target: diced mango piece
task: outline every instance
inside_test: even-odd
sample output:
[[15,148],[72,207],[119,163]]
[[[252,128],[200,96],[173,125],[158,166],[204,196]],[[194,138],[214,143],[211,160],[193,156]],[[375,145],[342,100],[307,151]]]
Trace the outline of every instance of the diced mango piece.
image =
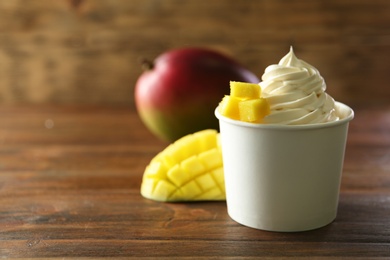
[[211,172],[211,176],[212,176],[214,180],[216,180],[217,183],[220,189],[224,191],[222,192],[225,192],[224,173],[223,168],[220,168],[216,169]]
[[201,200],[225,200],[225,195],[222,154],[220,146],[219,135],[217,131],[208,129],[186,136],[172,144],[154,157],[146,168],[143,177],[141,187],[141,194],[146,198],[161,201],[178,201]]
[[225,96],[222,100],[219,105],[219,111],[221,114],[222,115],[230,118],[233,119],[239,120],[240,118],[239,112],[238,105],[240,102],[242,100],[236,97],[229,96]]
[[168,170],[167,177],[168,175],[169,180],[177,186],[179,187],[182,185],[183,185],[192,179],[192,176],[186,172],[182,169],[179,164],[175,165],[175,166]]
[[240,82],[231,81],[230,84],[230,96],[239,98],[244,99],[251,99],[260,98],[261,93],[261,89],[259,85],[257,84],[252,83]]
[[163,163],[156,161],[155,161],[148,165],[145,171],[145,174],[150,177],[153,178],[165,178],[166,174],[166,169],[163,164]]
[[[194,197],[193,196],[192,194],[188,194],[184,193],[179,187],[179,189],[175,189],[177,190],[172,194],[171,194],[169,198],[170,198],[169,201],[179,201],[192,200],[190,199]],[[160,199],[152,198],[150,199],[158,200]]]
[[150,178],[145,178],[145,175],[142,182],[141,191],[141,193],[145,195],[146,197],[151,198],[153,197],[153,191],[154,191],[156,186],[159,181],[158,179]]
[[159,160],[156,161],[162,163],[163,167],[164,166],[165,170],[166,172],[166,170],[171,168],[175,165],[177,164],[176,160],[172,158],[173,157],[167,154],[164,155],[166,156],[162,156]]
[[195,197],[203,193],[201,189],[197,184],[196,182],[192,181],[184,185],[185,186],[180,187],[181,191],[184,194],[188,194],[185,196],[190,199]]
[[205,172],[206,168],[205,167],[197,157],[198,156],[193,156],[185,160],[181,163],[181,166],[186,172],[188,174],[193,178],[194,178],[201,174]]
[[153,191],[153,197],[170,197],[170,195],[174,193],[176,189],[175,185],[165,180],[160,180],[156,185],[156,186]]
[[230,96],[225,96],[222,100],[219,105],[219,110],[220,114],[231,119],[254,123],[260,123],[264,117],[270,113],[270,109],[269,104],[266,98],[261,98],[261,89],[260,85],[251,83],[239,82],[231,81],[230,83],[231,91]]
[[199,152],[206,151],[210,149],[212,149],[220,145],[219,142],[219,134],[216,134],[216,131],[212,129],[205,129],[207,130],[202,130],[193,134],[194,138],[195,138],[199,141],[197,143],[199,146]]
[[197,200],[220,200],[225,198],[221,198],[221,194],[220,190],[216,187],[202,193],[195,198]]
[[216,168],[222,165],[222,160],[221,153],[218,148],[214,148],[212,149],[211,149],[198,155],[198,157],[205,166],[209,169]]
[[264,118],[268,113],[269,115],[269,106],[267,100],[263,98],[255,98],[257,99],[246,100],[239,103],[239,109],[240,119],[241,121],[250,122],[260,122],[262,118]]
[[165,148],[163,152],[158,153],[151,161],[152,162],[156,161],[158,162],[162,162],[167,168],[171,167],[177,163],[177,161],[174,157],[174,154],[172,154],[172,151],[176,150],[173,144],[170,144],[169,146]]
[[201,175],[195,179],[196,182],[201,188],[204,191],[211,189],[217,186],[213,178],[208,174],[203,174],[205,175]]
[[219,181],[223,181],[221,182],[217,182],[220,183],[224,183],[224,177],[223,179],[224,173],[224,172],[222,168],[218,168],[214,170],[211,173],[211,174],[214,178],[215,179]]
[[180,147],[180,149],[176,149],[176,154],[175,154],[177,162],[179,162],[191,156],[200,152],[199,142],[199,138],[195,138],[197,137],[193,135],[187,135],[177,140],[174,144],[175,147]]

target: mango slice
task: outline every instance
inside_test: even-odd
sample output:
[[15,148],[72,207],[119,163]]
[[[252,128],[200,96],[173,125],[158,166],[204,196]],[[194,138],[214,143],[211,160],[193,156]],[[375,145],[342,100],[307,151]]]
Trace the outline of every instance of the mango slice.
[[266,98],[261,98],[261,89],[258,84],[230,81],[230,95],[224,97],[220,103],[218,108],[221,115],[225,116],[232,119],[246,122],[255,123],[261,123],[263,118],[270,113],[270,107],[268,102]]
[[158,201],[172,202],[179,201],[225,200],[225,190],[221,149],[219,139],[219,133],[215,130],[208,129],[185,136],[173,143],[153,158],[145,170],[141,186],[141,195],[146,198]]

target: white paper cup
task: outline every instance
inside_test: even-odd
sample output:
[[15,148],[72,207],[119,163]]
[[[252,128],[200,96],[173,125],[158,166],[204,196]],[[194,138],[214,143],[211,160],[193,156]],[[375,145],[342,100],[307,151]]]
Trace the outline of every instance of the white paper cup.
[[342,118],[338,121],[327,123],[295,126],[279,125],[254,124],[233,120],[222,116],[216,108],[215,115],[219,120],[225,179],[227,207],[229,216],[238,223],[254,228],[271,231],[294,232],[314,229],[327,225],[336,218],[341,175],[349,121],[353,119],[354,113],[352,109],[342,103],[336,102],[336,107]]

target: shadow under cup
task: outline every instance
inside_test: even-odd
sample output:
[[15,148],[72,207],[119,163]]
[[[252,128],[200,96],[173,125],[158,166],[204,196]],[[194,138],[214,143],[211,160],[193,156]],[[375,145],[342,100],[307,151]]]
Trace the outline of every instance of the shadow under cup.
[[238,223],[254,228],[265,230],[287,232],[302,231],[314,229],[327,225],[335,219],[337,212],[340,184],[349,121],[353,120],[354,114],[352,109],[342,103],[336,102],[336,108],[340,116],[340,121],[317,124],[293,126],[279,125],[253,124],[230,119],[219,114],[216,108],[215,115],[219,119],[221,140],[225,179],[227,206],[229,216]]

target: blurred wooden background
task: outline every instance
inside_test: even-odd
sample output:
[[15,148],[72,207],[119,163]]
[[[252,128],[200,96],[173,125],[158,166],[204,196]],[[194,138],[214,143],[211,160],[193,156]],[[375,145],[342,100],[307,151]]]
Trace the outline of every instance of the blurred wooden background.
[[267,65],[275,63],[288,51],[290,45],[294,46],[296,54],[319,69],[327,83],[329,93],[342,102],[390,102],[390,0],[384,0],[305,0],[296,1],[272,0],[241,1],[231,0],[200,1],[196,0],[98,0],[0,0],[0,103],[48,103],[133,104],[133,87],[142,70],[138,60],[142,57],[152,59],[168,49],[189,46],[201,46],[216,49],[235,58],[254,72],[260,77]]

